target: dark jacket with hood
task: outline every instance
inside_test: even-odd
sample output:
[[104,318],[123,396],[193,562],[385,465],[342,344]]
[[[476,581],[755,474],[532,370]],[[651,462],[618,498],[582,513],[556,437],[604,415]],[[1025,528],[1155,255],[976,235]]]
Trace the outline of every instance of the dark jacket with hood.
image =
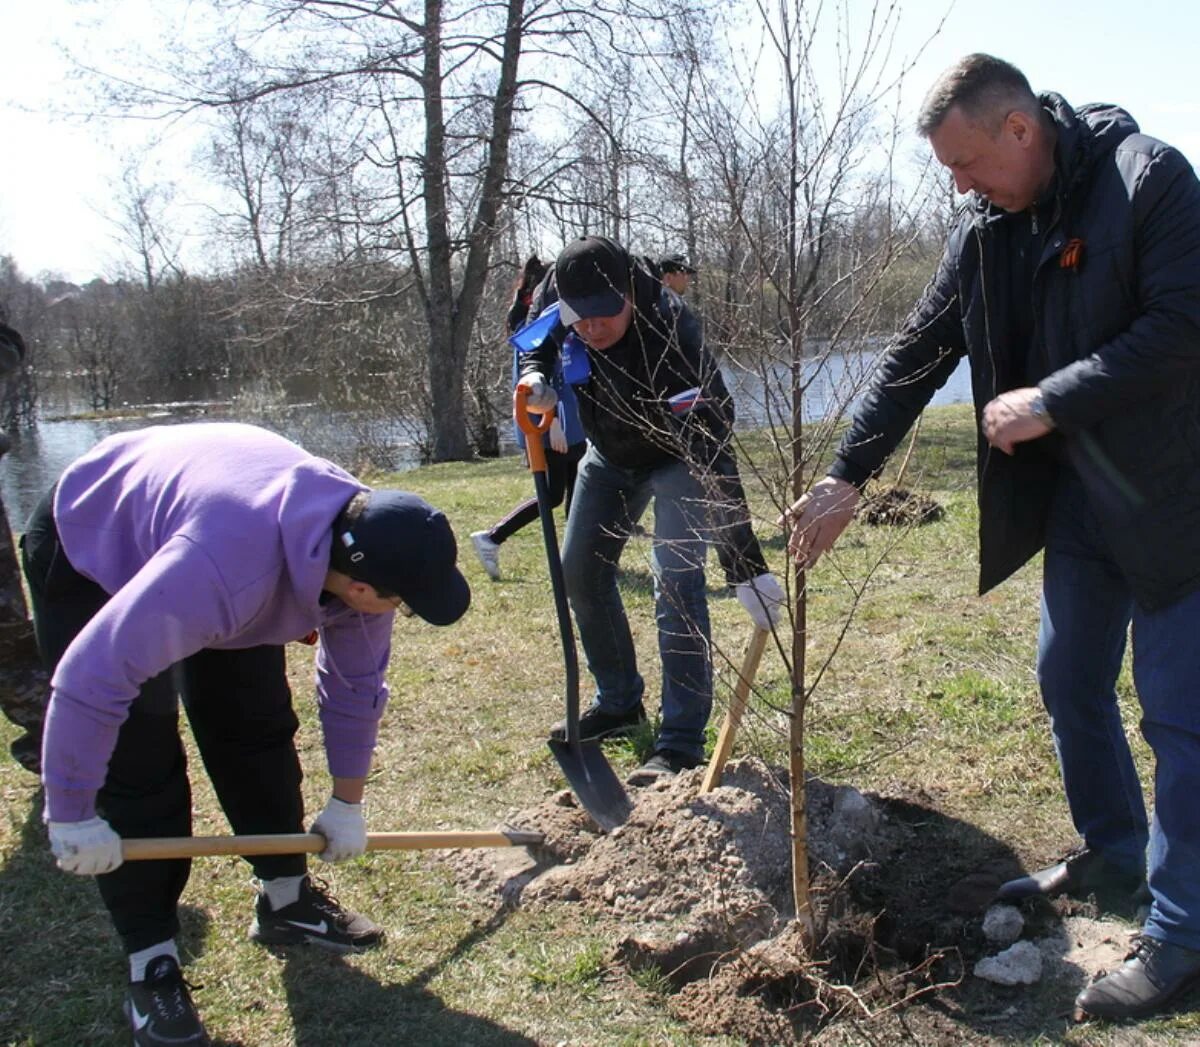
[[1077,471],[1099,516],[1107,542],[1138,603],[1147,610],[1159,609],[1200,587],[1200,182],[1179,151],[1139,132],[1134,119],[1117,107],[1093,104],[1075,111],[1057,94],[1040,98],[1057,128],[1056,179],[1038,238],[1030,303],[1021,299],[1029,284],[1013,280],[1010,248],[1015,239],[1028,237],[1030,214],[1008,214],[978,199],[962,210],[935,275],[883,363],[839,450],[831,474],[860,486],[878,472],[934,393],[949,377],[963,354],[969,355],[977,421],[989,400],[1010,389],[1038,385],[1057,430],[1046,437],[1018,445],[1011,457],[978,440],[981,593],[1000,583],[1043,547],[1049,506],[1061,468]]
[[0,375],[16,369],[21,362],[25,354],[25,346],[21,335],[14,329],[8,326],[4,314],[0,310]]
[[[733,402],[715,361],[704,345],[699,323],[679,297],[671,294],[635,258],[631,257],[633,320],[622,341],[604,351],[591,350],[573,336],[570,351],[586,353],[588,375],[573,383],[583,428],[589,441],[608,462],[626,469],[651,469],[674,460],[684,460],[712,495],[714,538],[721,564],[731,584],[747,581],[769,571],[752,527],[731,443],[734,418]],[[537,350],[524,355],[520,374],[554,375],[568,330],[560,322]],[[553,266],[535,293],[529,317],[533,318],[557,299]]]

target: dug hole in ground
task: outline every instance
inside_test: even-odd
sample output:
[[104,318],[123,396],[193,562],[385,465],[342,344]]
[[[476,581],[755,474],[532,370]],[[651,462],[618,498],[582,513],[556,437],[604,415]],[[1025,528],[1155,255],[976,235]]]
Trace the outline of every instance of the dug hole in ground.
[[1073,997],[1095,973],[1119,965],[1137,924],[1101,915],[1096,901],[1030,899],[1020,909],[990,905],[995,887],[1021,870],[1010,849],[977,829],[941,814],[921,796],[879,796],[813,779],[807,781],[808,849],[817,945],[807,952],[797,926],[792,898],[789,787],[786,772],[751,757],[729,764],[719,788],[701,796],[702,767],[630,792],[635,807],[627,824],[604,836],[568,791],[510,816],[510,825],[544,833],[545,844],[531,850],[459,851],[446,856],[458,885],[496,905],[545,912],[549,929],[560,906],[581,906],[612,927],[611,977],[631,979],[639,970],[659,977],[670,1012],[700,1033],[730,1036],[749,1044],[998,1043],[1069,1027]]

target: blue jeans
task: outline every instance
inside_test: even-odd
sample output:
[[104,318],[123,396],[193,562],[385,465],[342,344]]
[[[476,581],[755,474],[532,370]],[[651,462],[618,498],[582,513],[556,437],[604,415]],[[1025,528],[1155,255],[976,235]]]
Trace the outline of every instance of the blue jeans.
[[[1200,592],[1194,592],[1165,608],[1150,613],[1137,606],[1100,533],[1094,513],[1075,474],[1065,470],[1050,515],[1044,566],[1038,673],[1074,825],[1086,844],[1116,865],[1132,870],[1142,869],[1149,842],[1148,879],[1153,899],[1145,933],[1194,950],[1200,947],[1200,818],[1195,812],[1200,783]],[[1142,711],[1141,732],[1155,755],[1155,814],[1148,827],[1142,791],[1120,719],[1115,688],[1131,622],[1134,679]]]
[[657,745],[700,759],[703,755],[704,732],[712,706],[712,669],[704,568],[709,530],[706,493],[681,460],[650,468],[627,470],[608,461],[592,446],[580,465],[562,549],[566,586],[587,664],[597,686],[595,700],[606,712],[630,712],[642,701],[644,690],[630,629],[617,583],[618,562],[635,524],[653,498],[655,504],[651,562],[662,673],[662,725]]

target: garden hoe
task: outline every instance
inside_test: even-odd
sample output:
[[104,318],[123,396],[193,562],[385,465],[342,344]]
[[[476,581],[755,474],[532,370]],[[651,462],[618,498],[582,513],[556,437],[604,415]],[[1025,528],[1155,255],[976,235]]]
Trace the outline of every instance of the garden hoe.
[[[317,853],[325,849],[326,839],[318,833],[296,833],[195,837],[168,837],[127,839],[122,841],[122,852],[124,860],[151,860],[217,856],[246,856]],[[541,833],[508,829],[488,831],[390,832],[367,834],[367,851],[481,848],[540,845],[545,840]]]
[[519,383],[516,390],[515,412],[517,424],[525,435],[530,468],[533,475],[558,620],[566,673],[566,739],[549,738],[548,743],[569,785],[588,813],[603,830],[612,830],[627,821],[632,806],[623,786],[605,756],[598,740],[583,741],[580,737],[578,663],[549,491],[546,460],[542,436],[549,428],[554,416],[553,408],[542,414],[540,422],[531,417],[527,406],[528,388]]

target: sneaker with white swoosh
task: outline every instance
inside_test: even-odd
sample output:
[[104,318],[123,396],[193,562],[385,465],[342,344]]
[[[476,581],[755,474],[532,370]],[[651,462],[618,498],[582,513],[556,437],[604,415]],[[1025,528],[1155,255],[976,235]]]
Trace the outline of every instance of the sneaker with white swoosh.
[[124,1009],[132,1027],[134,1044],[138,1047],[162,1047],[167,1044],[182,1047],[207,1047],[211,1042],[190,998],[189,985],[183,977],[177,962],[173,956],[166,955],[153,958],[147,966],[144,980],[130,983]]
[[303,880],[297,901],[278,910],[272,909],[265,893],[260,893],[256,903],[256,915],[250,931],[251,939],[263,945],[310,944],[340,952],[355,952],[378,946],[384,939],[384,929],[361,914],[343,908],[330,893],[327,884],[309,875]]

